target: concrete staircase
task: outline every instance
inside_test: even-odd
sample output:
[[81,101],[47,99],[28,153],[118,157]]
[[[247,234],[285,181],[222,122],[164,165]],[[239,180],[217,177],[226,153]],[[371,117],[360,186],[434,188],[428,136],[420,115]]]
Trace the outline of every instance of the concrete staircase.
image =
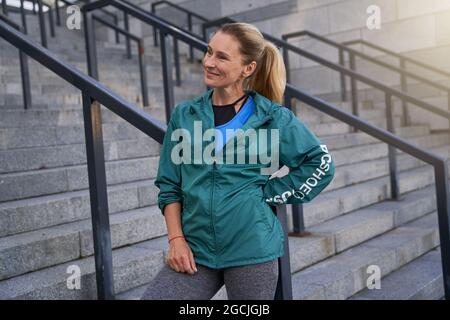
[[[361,132],[352,133],[349,126],[298,103],[294,110],[298,116],[328,147],[336,163],[335,180],[311,203],[305,204],[305,226],[313,235],[303,238],[289,237],[294,299],[408,299],[412,298],[437,299],[443,295],[440,261],[433,168],[401,152],[397,153],[401,201],[389,201],[390,191],[386,145]],[[30,63],[34,106],[32,110],[23,110],[16,50],[1,40],[0,125],[0,299],[96,299],[96,292],[89,196],[80,93],[35,63]],[[138,299],[145,288],[162,266],[167,249],[167,238],[164,220],[156,204],[158,190],[154,185],[158,161],[159,145],[103,107],[105,154],[113,254],[115,289],[119,299]],[[133,102],[140,94],[137,64],[124,59],[124,50],[117,45],[99,42],[100,80]],[[450,149],[448,133],[431,133],[429,124],[417,122],[408,127],[400,127],[399,114],[396,110],[396,131],[398,135],[428,150],[447,157]],[[84,44],[81,35],[57,27],[57,39],[50,39],[50,49],[65,60],[85,71]],[[164,119],[159,56],[159,50],[148,46],[147,55],[150,60],[148,69],[151,104],[146,110],[160,119]],[[183,86],[175,89],[177,102],[196,96],[203,91],[201,66],[188,63],[183,56]],[[384,111],[374,103],[361,103],[361,117],[374,124],[385,127]],[[379,266],[382,275],[381,290],[366,290],[367,268],[370,264]],[[81,290],[69,290],[67,284],[73,264],[81,270]],[[226,292],[223,287],[213,299],[226,299]],[[349,111],[351,104],[335,102],[343,109]],[[406,286],[412,278],[416,279],[416,285]]]

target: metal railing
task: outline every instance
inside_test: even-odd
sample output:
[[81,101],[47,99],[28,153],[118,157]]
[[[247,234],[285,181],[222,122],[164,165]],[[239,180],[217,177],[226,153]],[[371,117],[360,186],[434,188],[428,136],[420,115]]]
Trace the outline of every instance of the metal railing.
[[[396,147],[434,166],[436,180],[437,204],[438,209],[441,250],[446,298],[450,299],[449,282],[450,273],[448,264],[449,258],[449,217],[448,186],[447,184],[448,174],[445,160],[421,149],[405,141],[386,131],[373,126],[362,120],[345,112],[339,110],[326,102],[311,96],[295,88],[288,84],[286,87],[285,100],[286,107],[290,107],[291,99],[294,98],[312,106],[319,110],[379,139],[389,144],[389,149]],[[167,41],[167,36],[170,34],[200,50],[204,51],[206,48],[206,43],[197,40],[181,30],[169,25],[146,12],[139,11],[122,1],[111,1],[105,0],[94,3],[94,6],[83,8],[83,13],[87,16],[88,12],[96,9],[101,6],[112,5],[119,9],[125,10],[133,16],[156,27],[160,30],[160,37],[163,50]],[[290,287],[290,275],[289,264],[281,263],[280,278],[285,279],[289,276],[289,281],[279,281],[279,288],[285,286],[281,290],[277,290],[278,297],[288,297],[293,295]],[[91,90],[86,90],[89,94],[84,91],[83,98],[84,109],[88,109],[97,110],[88,119],[92,120],[90,124],[98,124],[99,106],[95,106],[95,99],[103,104],[101,99],[94,95],[90,94]],[[99,289],[99,297],[107,297],[103,294],[108,291],[108,283],[105,269],[97,270],[97,275],[98,287],[103,286],[104,290]],[[285,206],[279,206],[277,213],[286,235],[287,229]],[[389,119],[392,115],[390,102],[393,96],[392,92],[386,92],[387,107],[388,117],[388,130],[389,128]],[[91,158],[97,161],[92,161],[96,166],[98,165],[98,149],[91,146],[86,148],[91,148]],[[96,245],[96,263],[97,261],[97,254],[104,257],[105,248],[98,248]],[[93,186],[104,186],[106,189],[106,182],[93,181]],[[100,196],[93,196],[91,187],[91,198],[98,206]],[[94,180],[96,176],[95,172],[99,172],[97,167],[92,170]],[[85,25],[92,27],[92,22],[88,22],[85,18]],[[170,68],[166,65],[163,69],[165,74]],[[97,212],[96,216],[104,218],[104,214]],[[93,40],[87,36],[86,42],[88,44]],[[92,57],[92,53],[88,49],[88,59]],[[3,33],[2,28],[0,28],[1,35],[8,40]],[[108,260],[98,258],[100,263]],[[35,52],[32,45],[29,52]],[[113,109],[118,106],[112,105],[109,109]],[[289,257],[289,251],[287,250],[285,256]],[[11,31],[6,29],[6,35]],[[119,114],[120,107],[115,112]],[[99,230],[103,225],[99,224],[98,226]],[[447,117],[449,114],[440,114]],[[106,203],[103,198],[101,203]],[[105,101],[111,102],[111,98]],[[90,176],[90,188],[91,186],[91,174]],[[91,129],[90,133],[96,132]],[[98,241],[103,238],[97,237]],[[93,215],[94,218],[94,209],[92,209]],[[162,56],[167,55],[167,51]],[[92,63],[87,63],[93,67]],[[391,176],[391,186],[392,184],[392,174]],[[47,59],[40,57],[45,61]],[[104,171],[104,162],[103,164],[103,173]],[[108,224],[108,233],[109,231],[109,222]],[[162,138],[157,141],[161,142]],[[409,99],[406,95],[405,99]],[[41,62],[40,59],[35,59]]]
[[[21,75],[22,93],[23,97],[24,109],[28,109],[31,108],[32,104],[31,94],[30,81],[28,62],[28,58],[19,47],[19,53],[20,71]],[[6,16],[0,14],[0,20],[3,21],[20,32],[24,32],[24,29]]]
[[437,68],[436,67],[408,57],[385,48],[366,41],[361,39],[355,39],[357,40],[346,41],[341,44],[348,46],[356,44],[361,44],[389,55],[399,59],[399,64],[402,69],[406,69],[406,62],[423,68],[427,70],[432,72],[437,73],[450,79],[450,73]]
[[104,154],[101,115],[101,105],[107,108],[158,142],[162,143],[167,126],[116,94],[99,82],[64,62],[42,46],[29,39],[22,33],[0,20],[0,36],[15,47],[80,90],[82,94],[85,135],[90,198],[94,244],[97,291],[99,299],[114,299],[114,293],[111,239]]
[[[143,39],[136,36],[118,27],[111,23],[96,15],[92,15],[93,22],[97,21],[99,23],[114,30],[115,32],[119,33],[132,40],[136,42],[137,46],[137,52],[139,67],[141,87],[142,97],[143,106],[148,106],[149,104],[148,90],[147,79],[146,67],[144,43]],[[93,23],[92,34],[93,39],[94,37],[93,46],[93,51],[95,55],[97,51],[96,49],[95,34],[95,26]]]
[[[341,66],[345,66],[344,52],[348,53],[350,69],[356,72],[356,66],[355,57],[368,61],[376,65],[397,73],[400,77],[401,91],[407,93],[407,77],[418,81],[436,89],[446,91],[449,111],[450,109],[450,87],[436,83],[420,75],[404,69],[406,60],[401,56],[396,55],[400,60],[400,67],[381,61],[357,50],[347,47],[346,44],[341,44],[312,32],[305,30],[297,32],[294,32],[282,35],[282,39],[286,41],[290,39],[306,36],[327,44],[338,49],[339,51],[339,63]],[[403,116],[403,125],[409,125],[410,123],[408,113],[407,101],[402,100]],[[346,101],[346,84],[345,77],[341,72],[341,79],[340,77],[342,101]],[[352,100],[355,99],[354,92],[357,90],[355,81],[351,77],[351,84]],[[439,73],[444,74],[450,77],[450,74],[443,72]],[[374,45],[370,44],[371,47],[381,49]],[[382,49],[386,52],[387,50]]]
[[[176,4],[174,4],[168,1],[162,0],[163,1],[158,1],[151,4],[151,12],[156,15],[156,10],[158,6],[165,5],[166,5],[175,9],[179,11],[183,12],[187,14],[187,19],[188,31],[192,33],[193,33],[193,21],[192,19],[193,17],[204,22],[206,22],[210,20],[196,13],[182,7]],[[154,46],[158,46],[157,28],[153,28],[154,42]],[[193,62],[194,58],[193,47],[189,45],[189,51],[190,61]]]
[[439,233],[441,252],[441,259],[445,296],[445,300],[450,300],[450,206],[448,192],[448,168],[447,159],[441,157],[427,151],[396,136],[390,132],[373,125],[352,115],[340,110],[329,103],[295,88],[289,84],[286,85],[285,100],[288,106],[292,97],[328,115],[352,126],[356,127],[361,131],[382,141],[388,144],[389,149],[398,149],[413,157],[421,160],[433,166],[434,171]]

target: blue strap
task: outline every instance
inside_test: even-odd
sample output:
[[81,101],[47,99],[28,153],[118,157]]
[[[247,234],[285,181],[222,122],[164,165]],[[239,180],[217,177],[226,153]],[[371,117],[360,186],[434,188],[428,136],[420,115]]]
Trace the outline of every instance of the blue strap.
[[[216,142],[215,149],[216,155],[234,135],[236,130],[241,128],[247,121],[254,112],[254,107],[255,109],[253,98],[249,95],[247,100],[245,104],[243,105],[239,111],[231,120],[224,124],[215,127],[216,133]],[[226,134],[227,130],[232,130],[232,134],[229,134],[228,138]]]

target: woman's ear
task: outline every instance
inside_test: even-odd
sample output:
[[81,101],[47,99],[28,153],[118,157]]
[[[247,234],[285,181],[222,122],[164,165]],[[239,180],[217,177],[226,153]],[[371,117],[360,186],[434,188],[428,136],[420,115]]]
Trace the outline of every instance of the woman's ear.
[[243,77],[246,78],[247,78],[252,75],[255,70],[257,65],[256,62],[257,61],[252,61],[250,64],[246,65],[245,69],[243,73]]

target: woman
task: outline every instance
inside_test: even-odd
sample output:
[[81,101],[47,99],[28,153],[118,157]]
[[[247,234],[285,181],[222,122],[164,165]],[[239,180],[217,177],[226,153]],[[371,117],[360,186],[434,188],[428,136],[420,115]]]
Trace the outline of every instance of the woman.
[[[219,28],[210,41],[203,62],[205,72],[204,81],[211,89],[201,96],[177,105],[171,117],[164,140],[155,184],[159,189],[158,204],[166,220],[169,245],[166,264],[149,286],[141,299],[210,299],[225,283],[228,299],[274,299],[278,277],[278,258],[283,255],[284,232],[272,208],[277,205],[308,202],[320,193],[333,179],[334,165],[326,147],[286,108],[281,106],[285,84],[285,68],[282,57],[275,46],[264,39],[256,27],[245,23],[231,23]],[[287,175],[270,179],[270,172],[278,170],[281,164],[291,168]]]

